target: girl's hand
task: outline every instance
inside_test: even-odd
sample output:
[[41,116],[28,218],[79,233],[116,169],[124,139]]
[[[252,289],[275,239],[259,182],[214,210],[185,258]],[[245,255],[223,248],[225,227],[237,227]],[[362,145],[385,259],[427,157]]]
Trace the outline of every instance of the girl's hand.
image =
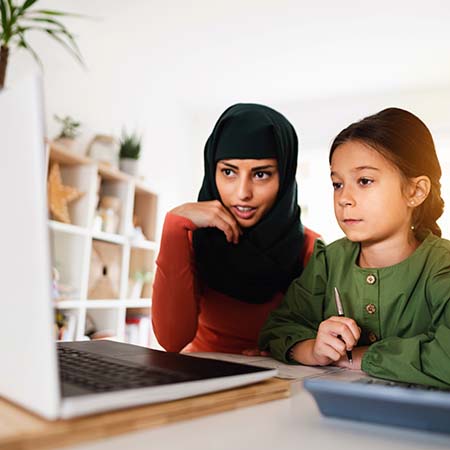
[[362,347],[357,347],[352,350],[352,356],[353,360],[351,364],[345,355],[341,357],[338,361],[334,363],[335,366],[342,367],[349,369],[357,370],[361,370],[361,364],[364,353],[368,350],[368,346],[360,346]]
[[246,349],[242,351],[242,354],[246,356],[270,356],[270,352],[258,349],[259,348],[252,348],[250,349]]
[[239,237],[242,233],[242,232],[237,222],[230,212],[217,200],[203,202],[187,203],[179,206],[170,211],[171,213],[190,219],[198,228],[215,227],[223,231],[228,242],[238,243]]
[[327,365],[338,362],[342,357],[346,357],[346,350],[352,350],[359,340],[361,330],[352,318],[333,316],[321,323],[312,349],[312,355],[318,365]]

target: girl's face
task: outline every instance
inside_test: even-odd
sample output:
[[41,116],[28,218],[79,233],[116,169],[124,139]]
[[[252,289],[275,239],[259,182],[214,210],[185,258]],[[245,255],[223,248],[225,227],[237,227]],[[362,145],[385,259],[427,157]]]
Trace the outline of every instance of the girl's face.
[[218,161],[215,175],[216,183],[222,202],[234,217],[240,226],[244,228],[250,227],[258,223],[265,214],[271,209],[275,202],[279,187],[279,177],[277,159],[227,159]]
[[392,241],[397,238],[404,239],[410,232],[412,209],[404,193],[404,179],[398,169],[378,152],[360,141],[349,141],[337,147],[332,156],[331,165],[331,175],[334,191],[334,206],[336,218],[339,225],[348,238],[352,241],[371,244],[383,241]]

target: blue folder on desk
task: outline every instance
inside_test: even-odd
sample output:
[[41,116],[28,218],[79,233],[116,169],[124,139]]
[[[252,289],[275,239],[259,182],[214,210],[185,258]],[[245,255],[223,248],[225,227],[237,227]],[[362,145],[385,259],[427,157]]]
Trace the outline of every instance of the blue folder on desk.
[[338,373],[305,380],[304,386],[314,397],[322,414],[326,416],[405,427],[416,429],[446,433],[450,433],[450,390],[437,389],[425,386],[394,382],[373,378],[363,374],[345,371]]

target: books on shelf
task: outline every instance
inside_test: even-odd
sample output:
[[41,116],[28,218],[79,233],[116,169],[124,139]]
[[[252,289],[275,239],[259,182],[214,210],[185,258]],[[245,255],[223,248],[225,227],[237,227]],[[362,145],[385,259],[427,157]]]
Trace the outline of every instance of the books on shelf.
[[150,317],[143,314],[131,314],[126,317],[125,336],[125,340],[127,343],[144,346],[150,346],[150,338],[151,326]]
[[55,312],[55,334],[56,340],[67,341],[71,341],[75,340],[76,336],[77,313],[70,311],[61,311],[59,310]]

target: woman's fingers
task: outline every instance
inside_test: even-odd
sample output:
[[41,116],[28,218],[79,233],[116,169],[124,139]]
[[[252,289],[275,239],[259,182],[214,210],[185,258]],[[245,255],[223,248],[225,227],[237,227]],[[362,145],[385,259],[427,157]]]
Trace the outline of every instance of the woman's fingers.
[[[237,222],[234,217],[230,214],[228,210],[221,205],[220,206],[217,211],[217,217],[221,219],[225,225],[224,224],[225,229],[219,226],[217,227],[221,229],[227,236],[227,240],[236,244],[238,243],[241,234],[241,230]],[[231,234],[232,238],[228,240],[228,236]]]
[[228,210],[217,200],[204,202],[188,203],[179,206],[170,211],[171,213],[188,218],[199,228],[210,227],[215,227],[223,231],[228,242],[238,243],[239,237],[241,234],[241,230],[236,220]]

